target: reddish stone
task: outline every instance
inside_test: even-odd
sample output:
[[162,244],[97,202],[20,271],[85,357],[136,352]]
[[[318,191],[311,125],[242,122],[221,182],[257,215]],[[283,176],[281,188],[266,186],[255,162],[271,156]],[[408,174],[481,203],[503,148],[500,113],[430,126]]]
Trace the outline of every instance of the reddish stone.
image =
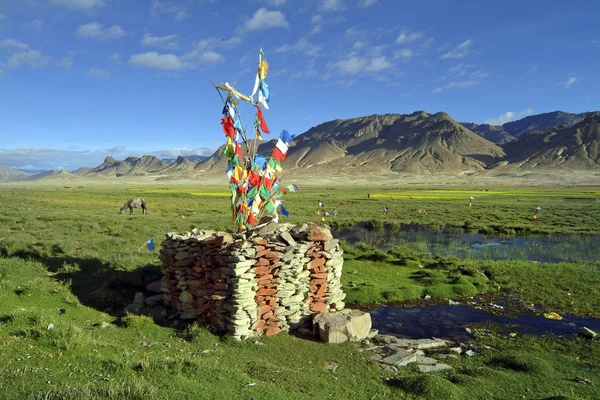
[[254,271],[257,276],[258,276],[270,273],[270,268],[269,268],[265,266],[260,266],[262,267],[258,267],[254,268]]
[[256,296],[255,299],[256,302],[260,304],[260,303],[264,303],[266,298],[264,297],[266,296]]
[[262,257],[258,259],[258,265],[261,266],[269,266],[270,264],[269,260],[266,258]]
[[312,279],[310,282],[311,285],[317,285],[326,283],[326,279]]
[[310,225],[307,238],[311,241],[328,241],[333,238],[331,234],[330,230],[323,226],[315,225]]
[[325,259],[323,258],[316,258],[309,262],[309,268],[316,268],[321,266],[325,264]]
[[[263,238],[258,238],[254,240],[254,243],[258,245],[266,245],[268,244],[268,240]],[[256,246],[259,247],[261,246]]]
[[270,310],[261,316],[262,319],[267,320],[272,319],[274,316],[273,310]]
[[275,299],[271,297],[267,301],[266,299],[266,304],[272,307],[274,307],[277,303]]
[[277,293],[277,290],[275,289],[263,289],[265,288],[261,289],[257,292],[257,295],[262,296],[273,295]]
[[273,327],[266,330],[265,335],[270,336],[275,335],[281,332],[280,328],[277,327]]
[[252,330],[256,330],[255,331],[265,327],[266,323],[266,321],[262,319],[258,319],[260,320],[256,321],[252,327]]
[[310,305],[310,310],[314,312],[323,312],[327,310],[327,304],[323,303],[314,303]]
[[224,283],[216,283],[215,285],[214,283],[214,288],[217,289],[227,289],[228,287],[228,285]]
[[325,279],[329,276],[328,275],[327,273],[311,273],[310,276],[311,278],[318,279]]
[[327,286],[327,284],[323,284],[316,293],[315,296],[323,296],[325,294]]
[[[259,317],[262,316],[268,312],[271,311],[271,307],[267,305],[263,305],[258,307],[258,315]],[[261,319],[265,319],[267,318],[263,318]]]
[[270,252],[270,250],[268,249],[262,249],[264,250],[257,251],[257,253],[255,255],[255,259],[258,258],[265,256],[266,254]]
[[268,275],[263,275],[259,277],[258,276],[259,281],[267,280],[271,280],[273,279],[273,275],[271,274],[266,274]]
[[277,260],[281,258],[283,254],[279,252],[273,251],[269,251],[269,252],[265,254],[265,257],[271,260]]

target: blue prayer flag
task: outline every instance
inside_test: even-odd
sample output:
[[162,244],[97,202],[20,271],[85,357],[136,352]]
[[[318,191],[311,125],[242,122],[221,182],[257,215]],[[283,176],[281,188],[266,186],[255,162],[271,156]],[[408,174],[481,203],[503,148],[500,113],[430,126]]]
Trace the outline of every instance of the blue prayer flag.
[[146,245],[149,251],[154,251],[155,247],[153,239],[153,237],[146,242]]
[[266,166],[267,162],[265,157],[261,155],[257,155],[254,160],[254,163],[263,169],[266,169]]
[[284,216],[288,217],[286,216],[289,216],[289,214],[288,210],[285,209],[283,205],[281,205],[281,212]]
[[285,143],[288,143],[292,141],[292,136],[288,131],[284,129],[281,133],[280,135],[280,139]]

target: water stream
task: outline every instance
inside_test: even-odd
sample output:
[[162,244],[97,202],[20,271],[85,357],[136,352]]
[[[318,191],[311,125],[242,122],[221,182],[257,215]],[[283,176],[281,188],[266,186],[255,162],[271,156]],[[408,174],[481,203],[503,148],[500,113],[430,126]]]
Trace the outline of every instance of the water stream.
[[464,341],[472,337],[468,330],[469,326],[480,326],[492,323],[509,332],[535,334],[543,334],[570,335],[578,332],[583,326],[600,333],[600,320],[566,315],[560,320],[552,320],[531,312],[525,312],[514,318],[503,316],[497,316],[491,313],[462,305],[452,305],[440,304],[434,306],[418,308],[406,308],[401,306],[387,305],[367,310],[371,315],[373,328],[378,329],[380,333],[391,334],[402,337],[413,338],[429,338],[434,337],[457,341]]
[[589,261],[594,262],[600,260],[600,235],[559,234],[548,235],[506,236],[495,235],[491,236],[465,232],[459,228],[447,229],[440,232],[432,232],[421,226],[404,227],[400,230],[394,231],[387,230],[379,231],[370,231],[360,224],[350,229],[342,229],[334,234],[335,238],[344,239],[353,244],[361,242],[373,247],[383,249],[390,249],[396,246],[404,246],[419,252],[429,258],[442,257],[455,257],[481,260],[485,259],[502,260],[525,260],[541,262],[581,262]]

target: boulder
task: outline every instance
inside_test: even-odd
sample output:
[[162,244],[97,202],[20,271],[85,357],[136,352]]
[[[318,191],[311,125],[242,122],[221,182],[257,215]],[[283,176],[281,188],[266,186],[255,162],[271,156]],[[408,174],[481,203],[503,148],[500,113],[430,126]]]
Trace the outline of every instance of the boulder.
[[152,282],[147,285],[146,288],[147,291],[158,293],[162,293],[162,282],[161,280],[157,280],[157,281]]
[[133,304],[144,305],[145,297],[143,293],[141,292],[137,292],[135,295],[134,301]]
[[318,332],[321,340],[328,343],[341,343],[347,340],[354,341],[358,341],[368,337],[371,327],[371,317],[369,313],[358,310],[345,309],[337,312],[325,312],[317,314],[313,321]]

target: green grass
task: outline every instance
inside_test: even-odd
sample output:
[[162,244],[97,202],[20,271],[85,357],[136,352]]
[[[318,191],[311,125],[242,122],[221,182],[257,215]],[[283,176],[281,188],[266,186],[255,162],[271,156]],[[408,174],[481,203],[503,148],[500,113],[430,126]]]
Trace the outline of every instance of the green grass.
[[[477,356],[448,361],[456,369],[431,376],[418,374],[411,366],[396,374],[381,370],[357,344],[329,345],[287,334],[243,342],[212,335],[204,326],[179,324],[163,315],[140,316],[123,313],[123,306],[133,300],[134,293],[159,276],[160,264],[156,253],[148,253],[143,244],[152,236],[159,244],[166,232],[199,229],[226,229],[230,227],[228,199],[220,194],[224,189],[150,188],[146,190],[35,188],[0,189],[0,399],[161,399],[165,398],[264,399],[355,399],[388,398],[429,399],[548,398],[561,395],[573,400],[598,397],[600,345],[595,341],[532,337],[509,338],[492,334],[481,336],[473,343],[481,349]],[[485,261],[427,258],[425,246],[399,246],[384,252],[362,245],[346,246],[343,282],[348,302],[367,303],[411,300],[429,294],[435,297],[466,296],[493,291],[519,292],[523,301],[540,304],[560,313],[600,316],[598,263],[541,264],[523,261]],[[372,220],[374,225],[412,223],[436,226],[469,226],[475,229],[599,233],[600,204],[597,191],[561,191],[435,192],[439,198],[415,198],[433,191],[370,191],[374,198],[367,201],[365,189],[348,191],[303,187],[301,192],[284,197],[292,222],[319,221],[315,206],[320,199],[330,209],[338,207],[337,225],[351,226],[357,222]],[[118,210],[128,198],[140,195],[147,199],[150,215],[118,215]],[[536,222],[530,218],[538,204],[545,209]],[[596,383],[593,387],[573,381],[579,375]],[[340,364],[335,373],[322,368],[328,361]],[[387,204],[391,211],[385,218],[378,214]],[[468,207],[469,192],[477,198],[473,207]],[[415,211],[424,206],[429,214],[420,217]],[[399,194],[410,194],[409,198],[391,198]]]

